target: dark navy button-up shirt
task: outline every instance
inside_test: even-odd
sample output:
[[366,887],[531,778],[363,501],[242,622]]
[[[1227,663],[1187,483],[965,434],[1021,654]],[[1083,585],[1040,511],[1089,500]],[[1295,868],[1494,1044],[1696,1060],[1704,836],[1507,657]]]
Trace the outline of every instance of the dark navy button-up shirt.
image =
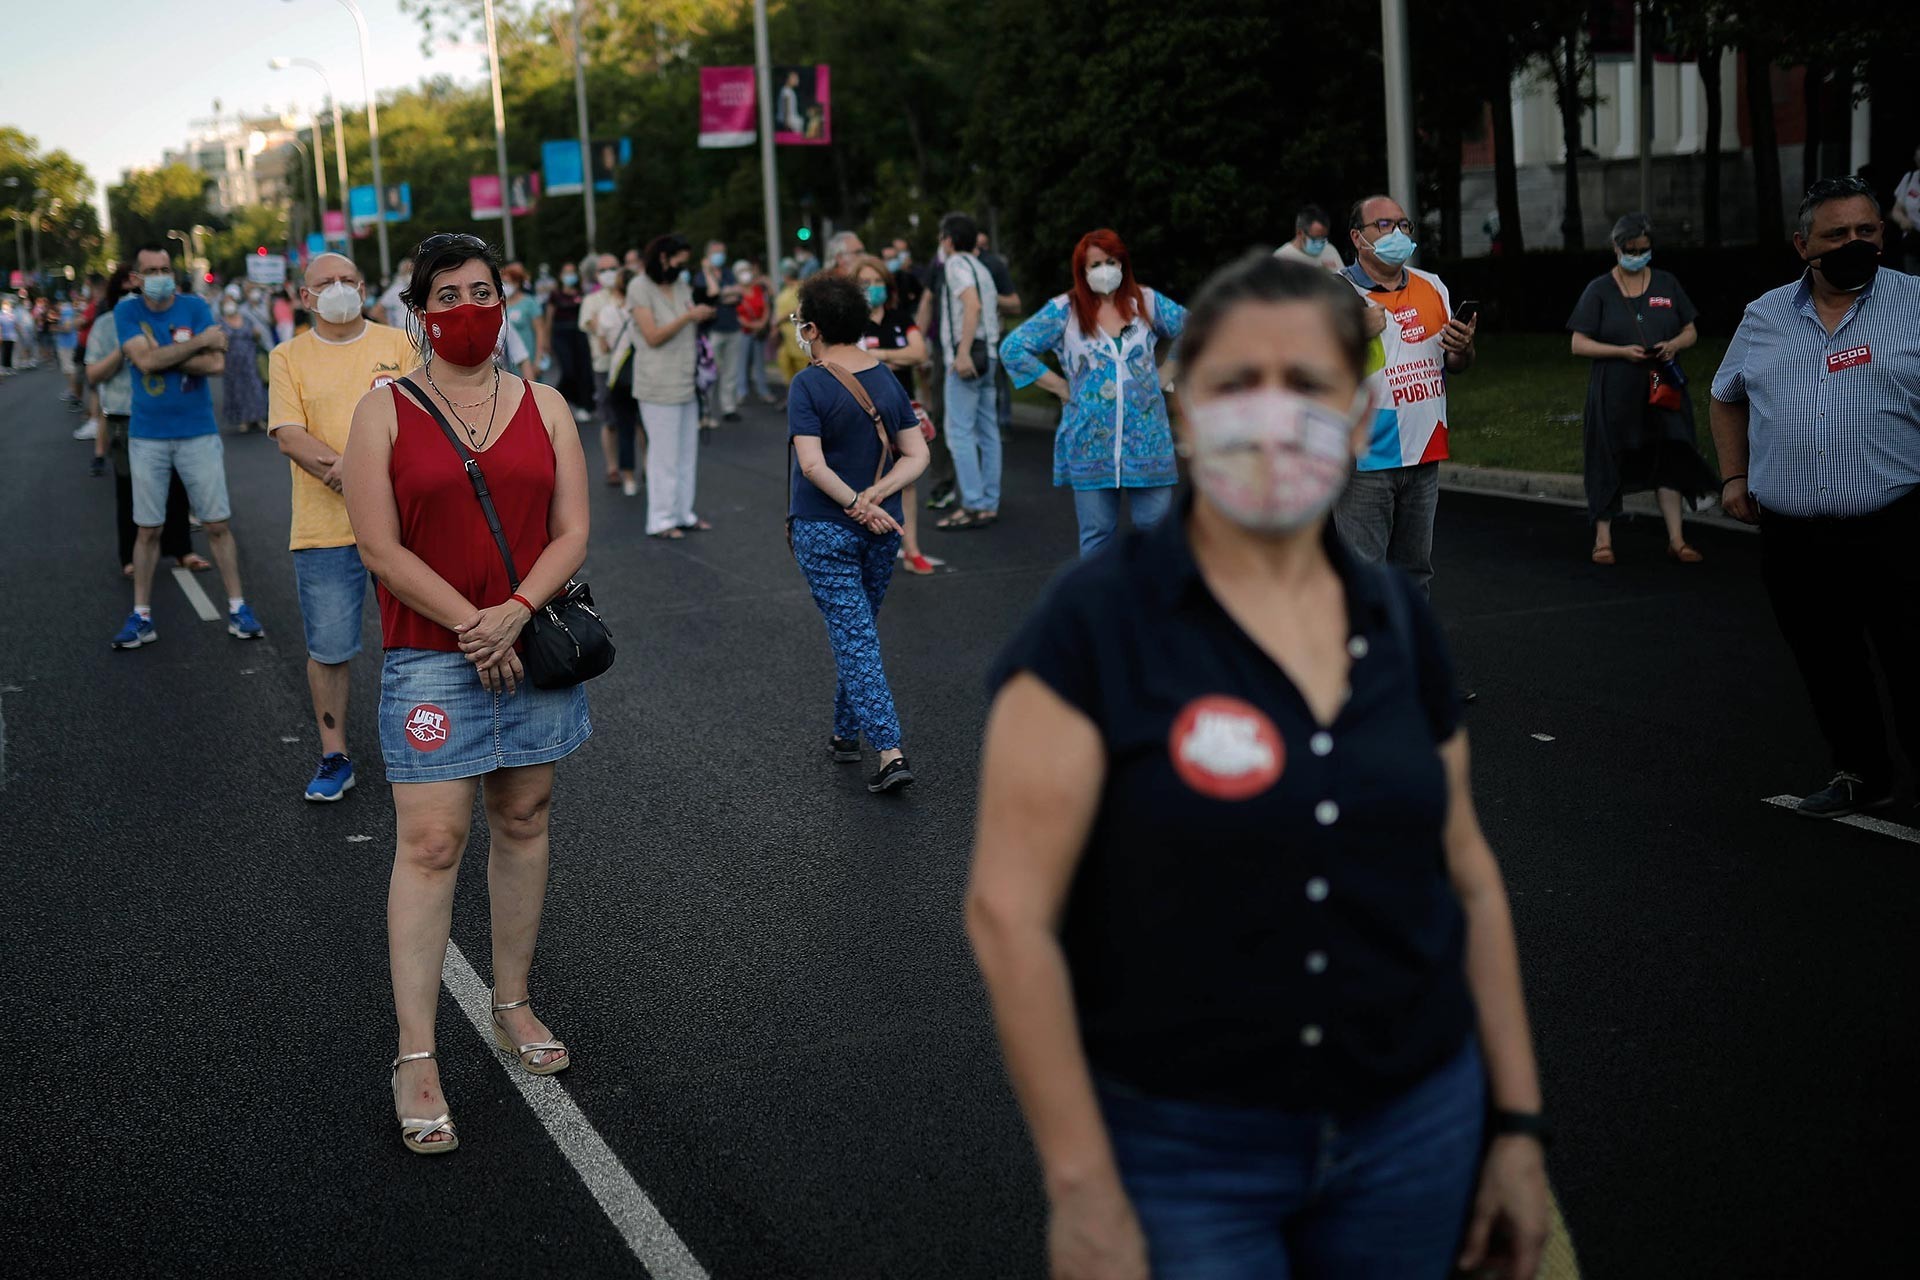
[[1106,745],[1107,773],[1097,816],[1067,901],[1062,931],[1086,1053],[1096,1072],[1152,1094],[1257,1107],[1360,1111],[1400,1093],[1458,1053],[1474,1022],[1464,971],[1464,916],[1449,880],[1443,838],[1449,791],[1436,746],[1457,731],[1460,710],[1440,629],[1425,599],[1399,572],[1358,564],[1330,534],[1326,547],[1346,591],[1350,697],[1330,724],[1317,723],[1298,689],[1213,598],[1191,557],[1184,513],[1117,542],[1063,574],[995,666],[993,687],[1028,670],[1096,724]]
[[1807,277],[1769,292],[1749,304],[1711,388],[1714,400],[1750,406],[1748,488],[1765,509],[1789,517],[1856,517],[1879,511],[1920,486],[1920,279],[1883,267],[1830,335],[1818,316]]

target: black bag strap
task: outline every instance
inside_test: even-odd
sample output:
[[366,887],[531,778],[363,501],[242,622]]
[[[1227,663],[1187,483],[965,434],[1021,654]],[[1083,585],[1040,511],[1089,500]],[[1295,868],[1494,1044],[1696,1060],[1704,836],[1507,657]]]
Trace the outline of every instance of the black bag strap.
[[511,591],[518,591],[520,579],[511,551],[478,461],[468,447],[464,444],[437,405],[410,377],[401,377],[395,385],[406,387],[409,394],[434,420],[460,457],[508,573]]

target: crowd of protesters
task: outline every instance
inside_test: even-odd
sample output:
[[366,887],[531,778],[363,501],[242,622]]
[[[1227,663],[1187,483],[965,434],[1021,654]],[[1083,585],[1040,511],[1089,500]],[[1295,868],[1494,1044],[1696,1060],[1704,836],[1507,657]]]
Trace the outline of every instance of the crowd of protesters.
[[[645,533],[669,543],[712,529],[697,509],[702,437],[742,427],[754,400],[786,411],[788,546],[826,627],[837,675],[827,752],[850,764],[875,751],[874,794],[914,783],[877,626],[893,572],[934,573],[915,515],[923,500],[940,531],[986,531],[1000,522],[1013,391],[1034,385],[1060,400],[1051,481],[1072,495],[1081,562],[1057,581],[995,665],[968,925],[1048,1185],[1058,1274],[1265,1274],[1438,1274],[1503,1249],[1511,1275],[1531,1275],[1549,1231],[1542,1106],[1501,874],[1473,815],[1461,692],[1430,598],[1450,384],[1477,363],[1479,316],[1414,259],[1419,228],[1393,196],[1377,193],[1336,219],[1306,206],[1286,244],[1225,266],[1185,303],[1137,275],[1126,239],[1102,227],[1058,247],[1069,287],[1029,310],[973,217],[947,214],[924,271],[904,238],[875,253],[853,232],[771,264],[670,230],[639,247],[530,271],[469,234],[428,236],[378,290],[346,255],[319,253],[282,289],[238,282],[198,297],[159,244],[63,293],[0,297],[0,376],[56,364],[97,475],[116,476],[117,558],[134,604],[112,647],[135,651],[158,640],[151,589],[159,559],[221,574],[232,637],[265,635],[242,590],[221,435],[266,430],[290,462],[292,554],[320,758],[301,795],[333,803],[357,782],[347,745],[348,676],[371,580],[385,647],[375,716],[399,831],[388,909],[398,1043],[391,1076],[403,1143],[419,1155],[449,1154],[460,1143],[440,1088],[433,1024],[457,870],[478,795],[491,831],[495,1037],[528,1073],[566,1070],[571,1052],[532,1011],[528,980],[546,884],[553,769],[593,734],[584,684],[535,671],[528,630],[582,597],[594,437],[601,480],[645,502]],[[1899,749],[1920,764],[1920,578],[1896,551],[1920,536],[1920,281],[1883,266],[1881,207],[1865,184],[1845,178],[1808,190],[1794,239],[1805,272],[1751,304],[1711,385],[1715,468],[1703,453],[1680,359],[1701,334],[1682,282],[1654,263],[1655,225],[1636,212],[1614,225],[1611,268],[1588,285],[1568,319],[1571,355],[1590,361],[1585,475],[1593,564],[1612,567],[1625,496],[1652,489],[1674,563],[1698,564],[1682,515],[1716,500],[1762,532],[1765,585],[1835,760],[1832,781],[1799,803],[1807,817],[1836,818],[1893,802]],[[1221,847],[1207,870],[1177,858],[1196,829]],[[1284,1171],[1377,1166],[1398,1172],[1299,1180]],[[1152,690],[1136,677],[1149,651],[1166,667]]]

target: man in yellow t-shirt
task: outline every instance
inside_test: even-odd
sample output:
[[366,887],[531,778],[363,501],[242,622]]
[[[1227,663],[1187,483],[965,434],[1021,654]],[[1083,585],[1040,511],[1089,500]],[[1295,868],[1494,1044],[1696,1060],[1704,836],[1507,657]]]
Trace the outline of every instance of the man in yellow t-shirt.
[[316,256],[307,267],[300,299],[312,318],[312,328],[270,352],[269,432],[290,461],[292,480],[292,549],[308,654],[307,671],[323,758],[303,795],[312,802],[338,801],[355,782],[347,747],[348,663],[359,651],[367,580],[342,494],[341,464],[355,407],[367,391],[388,384],[418,366],[416,349],[404,331],[365,320],[365,282],[350,259],[330,253]]

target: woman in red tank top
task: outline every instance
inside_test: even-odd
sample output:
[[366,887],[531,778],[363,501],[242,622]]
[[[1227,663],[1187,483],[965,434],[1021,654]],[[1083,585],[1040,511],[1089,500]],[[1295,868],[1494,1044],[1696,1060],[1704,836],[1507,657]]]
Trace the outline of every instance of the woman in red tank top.
[[[558,391],[502,372],[495,360],[503,317],[499,264],[485,243],[470,235],[438,235],[421,242],[404,302],[422,344],[423,370],[403,382],[375,387],[357,405],[345,459],[345,494],[362,560],[378,582],[384,651],[379,718],[382,750],[396,808],[398,848],[388,896],[389,943],[399,1036],[392,1082],[404,1145],[420,1154],[445,1154],[459,1144],[440,1089],[433,1032],[457,871],[467,839],[476,780],[484,778],[494,963],[493,1018],[496,1039],[531,1074],[552,1074],[570,1065],[567,1049],[532,1012],[527,985],[550,865],[547,814],[556,763],[592,734],[584,689],[539,690],[525,682],[516,642],[533,609],[558,594],[584,561],[588,531],[586,466],[571,412]],[[478,462],[522,580],[516,592],[460,457],[425,405],[433,404]]]

